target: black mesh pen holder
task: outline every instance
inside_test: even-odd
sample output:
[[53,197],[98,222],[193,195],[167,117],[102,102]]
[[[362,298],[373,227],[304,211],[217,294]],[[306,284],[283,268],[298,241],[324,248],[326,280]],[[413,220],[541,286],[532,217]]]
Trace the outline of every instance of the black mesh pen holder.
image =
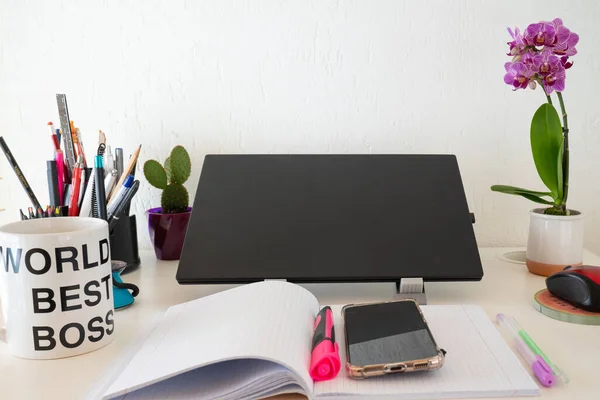
[[129,215],[121,214],[117,222],[114,227],[110,232],[109,236],[111,251],[111,260],[118,260],[127,263],[127,267],[123,270],[122,275],[135,270],[140,264],[139,250],[137,234],[136,215]]

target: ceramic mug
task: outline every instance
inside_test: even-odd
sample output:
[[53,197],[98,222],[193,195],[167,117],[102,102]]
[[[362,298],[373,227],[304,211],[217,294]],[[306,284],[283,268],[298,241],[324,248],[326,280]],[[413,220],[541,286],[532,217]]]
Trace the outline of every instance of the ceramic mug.
[[108,225],[104,220],[92,218],[61,217],[21,221],[0,227],[0,298],[5,325],[2,329],[2,339],[8,344],[10,353],[17,357],[35,359],[50,359],[74,356],[96,350],[110,343],[114,336],[114,316],[110,251]]

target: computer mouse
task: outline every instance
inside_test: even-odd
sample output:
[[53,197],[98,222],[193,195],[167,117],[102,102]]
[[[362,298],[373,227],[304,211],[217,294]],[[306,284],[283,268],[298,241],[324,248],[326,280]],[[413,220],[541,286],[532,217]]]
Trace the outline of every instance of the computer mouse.
[[546,279],[546,285],[549,292],[553,295],[581,309],[592,312],[600,312],[600,267],[592,266],[585,266],[573,267],[567,266],[563,271],[553,274]]

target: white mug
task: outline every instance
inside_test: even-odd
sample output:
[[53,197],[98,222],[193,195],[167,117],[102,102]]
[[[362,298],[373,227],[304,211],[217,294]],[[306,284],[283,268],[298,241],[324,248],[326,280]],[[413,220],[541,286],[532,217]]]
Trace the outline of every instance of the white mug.
[[96,350],[110,343],[114,336],[114,316],[110,251],[108,225],[104,220],[92,218],[60,217],[20,221],[0,227],[0,297],[5,326],[2,330],[2,339],[8,344],[10,353],[17,357],[33,359],[50,359],[74,356]]

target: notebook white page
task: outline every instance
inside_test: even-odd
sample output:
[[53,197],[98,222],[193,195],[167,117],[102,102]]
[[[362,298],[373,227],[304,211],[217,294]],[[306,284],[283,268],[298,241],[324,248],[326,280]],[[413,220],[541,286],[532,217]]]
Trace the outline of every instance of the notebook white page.
[[262,360],[232,360],[211,365],[189,371],[171,378],[118,397],[117,400],[165,400],[169,399],[188,400],[196,400],[215,399],[224,400],[265,397],[272,393],[306,393],[297,383],[297,377],[288,369],[278,364]]
[[[481,308],[476,306],[422,306],[423,313],[439,346],[448,352],[443,367],[436,371],[409,373],[363,380],[352,380],[343,370],[334,380],[315,383],[314,393],[317,398],[348,396],[354,399],[363,398],[418,399],[430,398],[435,399],[534,396],[541,394],[539,388],[501,336],[490,320]],[[341,306],[332,306],[335,321],[336,335],[340,349],[340,357],[344,363],[346,359],[344,329],[341,314]]]
[[[217,362],[238,359],[258,359],[276,362],[286,367],[297,375],[297,380],[307,394],[313,389],[307,366],[310,362],[310,344],[314,319],[319,309],[318,301],[310,292],[300,286],[278,281],[268,281],[245,285],[207,297],[170,307],[161,321],[105,394],[105,398],[116,397],[194,369]],[[222,384],[229,390],[233,379]]]

